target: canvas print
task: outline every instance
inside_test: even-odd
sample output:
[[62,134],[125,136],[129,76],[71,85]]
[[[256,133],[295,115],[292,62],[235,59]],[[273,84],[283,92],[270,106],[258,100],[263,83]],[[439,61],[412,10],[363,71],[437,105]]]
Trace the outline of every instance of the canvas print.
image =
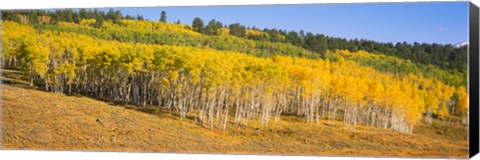
[[468,83],[467,79],[468,17],[468,2],[429,2],[421,3],[308,4],[294,5],[205,6],[183,7],[97,8],[31,10],[1,10],[1,107],[1,149],[150,152],[334,156],[431,157],[466,158],[468,154]]

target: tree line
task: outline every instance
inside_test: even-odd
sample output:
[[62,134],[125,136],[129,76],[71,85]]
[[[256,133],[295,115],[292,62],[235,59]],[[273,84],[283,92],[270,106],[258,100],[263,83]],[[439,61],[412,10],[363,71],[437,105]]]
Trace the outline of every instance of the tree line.
[[[278,42],[291,44],[295,46],[301,47],[319,54],[315,57],[325,58],[326,50],[348,50],[352,52],[363,50],[373,53],[390,55],[409,60],[413,62],[428,65],[434,65],[440,68],[450,70],[456,70],[460,72],[466,73],[467,67],[467,46],[457,48],[450,44],[444,45],[434,43],[432,44],[415,42],[412,44],[405,42],[393,44],[394,43],[385,43],[362,39],[354,39],[348,40],[344,38],[332,37],[321,34],[315,34],[310,32],[300,31],[290,31],[279,29],[260,29],[255,27],[245,26],[237,23],[226,25],[214,19],[205,24],[202,19],[197,17],[193,21],[191,26],[193,30],[203,34],[212,35],[222,35],[227,34],[243,38],[261,41]],[[121,19],[129,19],[144,20],[143,16],[139,15],[135,17],[129,15],[123,16],[120,11],[111,9],[107,12],[99,11],[97,9],[91,10],[82,9],[77,12],[70,9],[58,10],[50,12],[40,10],[24,11],[12,11],[2,12],[2,19],[18,22],[35,23],[56,23],[62,21],[80,23],[81,20],[88,19],[95,19],[94,27],[100,27],[105,20],[110,20],[116,23],[121,23]],[[165,11],[161,11],[159,22],[167,22],[167,16]]]
[[[451,114],[463,115],[465,120],[468,113],[468,97],[464,86],[454,87],[435,80],[412,74],[401,76],[386,72],[381,72],[369,67],[362,66],[354,61],[339,57],[336,62],[322,59],[310,59],[285,56],[257,57],[235,51],[220,51],[207,48],[111,41],[74,33],[45,30],[39,31],[29,25],[8,21],[3,21],[2,39],[4,52],[1,59],[5,67],[17,68],[30,78],[31,85],[43,86],[44,90],[69,94],[77,93],[117,103],[133,104],[142,106],[153,105],[180,113],[180,117],[185,118],[187,114],[193,115],[197,122],[212,129],[217,128],[224,131],[228,124],[248,126],[255,122],[259,123],[261,129],[271,123],[278,123],[283,115],[293,115],[304,117],[306,123],[318,124],[320,119],[325,119],[331,122],[339,120],[347,127],[354,128],[359,124],[391,129],[397,131],[410,133],[423,116],[428,123],[432,117],[444,118]],[[349,54],[349,50],[340,50],[336,51]],[[362,51],[354,54],[371,54]]]
[[35,27],[39,30],[54,30],[64,32],[70,32],[87,35],[101,39],[121,41],[122,42],[130,42],[150,44],[176,45],[206,48],[211,48],[219,50],[244,52],[259,57],[268,57],[276,55],[283,55],[299,57],[305,57],[314,59],[319,58],[317,54],[300,47],[285,43],[278,42],[260,41],[245,39],[229,35],[213,36],[198,33],[192,30],[190,26],[158,22],[141,21],[131,20],[121,20],[122,24],[116,24],[111,21],[105,21],[102,28],[96,28],[90,27],[95,23],[96,19],[85,19],[78,24],[67,22],[60,22],[55,25],[36,25]]
[[[77,24],[70,22],[60,22],[55,25],[35,25],[36,30],[46,30],[77,33],[107,40],[113,40],[123,42],[129,42],[151,44],[158,44],[210,48],[227,51],[234,51],[241,52],[260,57],[271,57],[275,55],[281,55],[297,57],[303,57],[311,59],[316,59],[320,58],[318,55],[303,48],[286,43],[265,41],[260,41],[241,38],[227,34],[223,34],[214,36],[202,34],[194,31],[191,27],[186,25],[156,22],[129,20],[121,20],[121,24],[114,23],[110,20],[105,22],[101,28],[90,27],[95,23],[95,19],[86,19]],[[326,52],[325,57],[331,61],[335,61],[340,57],[352,60],[364,66],[372,67],[379,71],[405,75],[411,73],[429,78],[429,79],[440,80],[444,83],[455,86],[466,85],[466,73],[455,70],[448,70],[432,65],[427,65],[411,62],[410,60],[382,54],[371,55],[365,57],[360,54],[343,54],[344,52]],[[251,34],[263,34],[252,30],[246,30]]]
[[434,65],[444,69],[455,70],[466,73],[467,67],[467,46],[462,46],[458,48],[450,44],[444,45],[433,43],[432,44],[415,42],[412,44],[406,42],[390,43],[386,43],[363,39],[356,39],[348,40],[344,38],[332,37],[321,34],[315,34],[310,32],[298,31],[290,31],[279,29],[270,29],[266,28],[262,30],[255,27],[246,27],[238,23],[222,26],[222,23],[214,19],[210,20],[208,24],[204,25],[203,20],[197,17],[192,21],[192,26],[194,30],[204,34],[213,35],[221,35],[223,29],[228,29],[230,34],[238,37],[256,40],[287,43],[304,48],[317,53],[324,58],[327,50],[348,50],[352,52],[363,50],[373,53],[384,54],[398,57],[404,59],[408,59],[414,62],[429,65]]

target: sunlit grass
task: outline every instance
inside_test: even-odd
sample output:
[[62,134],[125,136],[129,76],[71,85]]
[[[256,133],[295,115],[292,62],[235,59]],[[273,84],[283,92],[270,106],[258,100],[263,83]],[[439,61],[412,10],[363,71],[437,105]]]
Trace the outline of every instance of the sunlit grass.
[[455,123],[449,123],[437,120],[431,125],[421,125],[416,127],[413,134],[406,134],[378,128],[359,126],[355,129],[344,128],[340,121],[329,123],[325,120],[321,120],[319,124],[306,124],[303,118],[291,116],[283,116],[278,124],[272,123],[260,131],[258,121],[252,120],[249,126],[234,126],[233,117],[229,118],[229,124],[225,132],[216,129],[212,130],[195,122],[189,114],[185,119],[180,119],[177,113],[161,110],[154,114],[150,114],[139,111],[135,106],[116,106],[82,96],[68,96],[63,94],[43,92],[30,89],[25,89],[9,85],[2,85],[3,111],[3,147],[10,149],[74,150],[117,151],[139,151],[205,153],[269,154],[308,155],[338,155],[361,156],[388,156],[464,157],[468,156],[468,142],[466,138],[467,131],[465,127],[456,127]]

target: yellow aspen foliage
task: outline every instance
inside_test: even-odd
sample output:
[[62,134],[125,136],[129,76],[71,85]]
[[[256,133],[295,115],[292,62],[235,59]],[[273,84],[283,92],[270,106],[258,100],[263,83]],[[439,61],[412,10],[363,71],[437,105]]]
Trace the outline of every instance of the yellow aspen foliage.
[[469,98],[466,90],[465,87],[461,86],[463,87],[459,87],[456,92],[457,94],[457,98],[455,106],[457,111],[461,113],[468,113],[469,106],[468,104]]
[[245,29],[245,34],[248,36],[260,36],[269,37],[269,33],[268,35],[267,33],[256,30],[252,30],[248,29],[246,31]]
[[[96,20],[94,19],[85,19],[81,20],[79,24],[83,26],[88,26],[89,27],[95,23],[96,23]],[[63,22],[61,23],[66,23],[64,22]]]
[[444,118],[448,116],[449,114],[447,107],[444,105],[442,105],[439,110],[438,113],[437,113],[440,118]]
[[[352,53],[346,50],[328,51],[328,54],[341,55],[333,60],[325,59],[311,59],[285,56],[257,57],[234,51],[223,51],[207,48],[167,45],[147,44],[99,39],[89,36],[66,32],[45,30],[40,32],[27,25],[5,21],[2,40],[5,53],[2,58],[11,60],[18,59],[16,66],[22,69],[27,75],[45,83],[47,91],[65,92],[65,86],[74,86],[73,91],[108,100],[139,105],[153,104],[170,109],[180,111],[183,118],[188,111],[194,114],[200,121],[213,127],[228,122],[228,114],[235,115],[235,124],[247,125],[253,119],[261,121],[262,126],[267,125],[271,118],[277,121],[282,114],[293,114],[305,117],[308,123],[313,123],[314,119],[325,118],[329,120],[343,119],[345,126],[353,126],[357,124],[386,128],[402,132],[410,133],[423,115],[436,115],[442,118],[449,116],[454,101],[456,110],[461,113],[468,113],[468,96],[464,87],[455,88],[438,80],[414,74],[401,75],[361,65],[351,59],[360,58],[377,60],[379,56],[363,51]],[[103,28],[137,30],[143,33],[160,31],[202,36],[183,25],[129,20],[122,20],[121,25],[106,21]],[[80,25],[90,25],[93,20],[83,20]],[[263,33],[247,29],[247,34],[263,34]],[[77,24],[61,22],[57,25],[72,26]]]
[[229,35],[230,34],[230,30],[227,28],[220,28],[218,31],[219,35]]

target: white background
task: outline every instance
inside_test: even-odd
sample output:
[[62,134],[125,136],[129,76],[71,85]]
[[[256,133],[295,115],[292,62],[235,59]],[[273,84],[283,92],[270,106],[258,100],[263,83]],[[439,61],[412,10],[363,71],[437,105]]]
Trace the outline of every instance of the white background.
[[[351,3],[380,2],[410,2],[429,1],[427,0],[297,0],[293,1],[285,0],[231,0],[227,1],[217,0],[205,0],[201,1],[197,0],[159,1],[151,0],[0,0],[0,10],[9,9],[39,9],[62,8],[82,8],[105,7],[135,7],[158,6],[179,6],[212,5],[237,5],[260,4],[297,4],[301,3],[305,4],[314,3]],[[304,160],[315,159],[358,159],[362,160],[375,159],[400,159],[398,158],[379,158],[357,157],[324,157],[302,156],[277,156],[255,155],[223,155],[201,154],[185,154],[163,153],[129,153],[107,152],[87,152],[65,151],[50,151],[0,150],[0,160],[54,160],[58,159],[79,160],[107,160],[111,159],[120,160],[143,160],[176,159],[193,159],[226,160],[247,159],[251,160],[258,159],[264,160],[275,159],[281,160],[300,159]],[[479,6],[479,0],[471,0]],[[478,155],[473,159],[480,159]],[[436,1],[448,1],[446,0],[433,0]]]

